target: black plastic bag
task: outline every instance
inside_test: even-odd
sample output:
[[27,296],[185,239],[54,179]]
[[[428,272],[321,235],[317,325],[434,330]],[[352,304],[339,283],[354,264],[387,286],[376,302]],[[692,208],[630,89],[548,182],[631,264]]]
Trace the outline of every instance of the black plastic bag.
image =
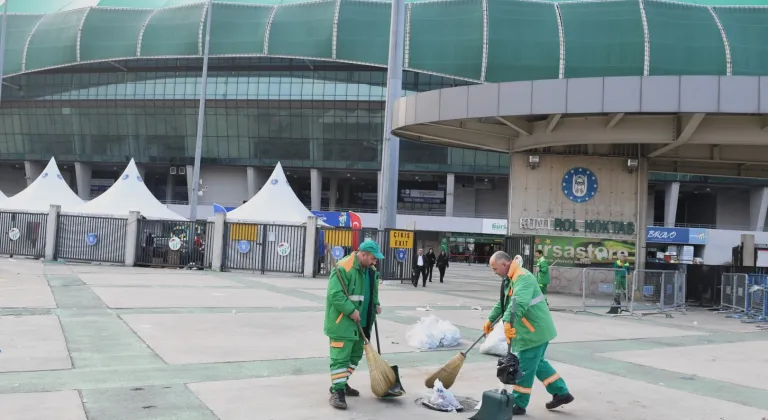
[[506,355],[498,359],[497,366],[497,377],[504,385],[515,385],[518,379],[522,378],[522,373],[520,372],[519,359],[515,354],[507,353]]

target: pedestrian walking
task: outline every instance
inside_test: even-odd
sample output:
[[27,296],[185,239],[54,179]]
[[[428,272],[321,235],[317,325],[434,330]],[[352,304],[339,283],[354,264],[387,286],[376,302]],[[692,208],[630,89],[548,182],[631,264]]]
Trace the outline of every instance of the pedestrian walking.
[[427,265],[428,273],[428,278],[429,282],[432,282],[432,275],[434,267],[436,263],[436,256],[433,250],[433,248],[429,248],[429,249],[427,253],[428,267]]
[[440,254],[437,258],[436,265],[439,271],[440,277],[440,283],[443,283],[446,269],[449,267],[449,259],[444,250],[441,250]]
[[427,277],[427,271],[428,261],[426,257],[423,253],[423,249],[418,249],[417,254],[413,257],[412,266],[412,274],[413,278],[412,283],[414,287],[418,287],[418,281],[420,275],[422,277],[422,281],[423,287],[426,287]]

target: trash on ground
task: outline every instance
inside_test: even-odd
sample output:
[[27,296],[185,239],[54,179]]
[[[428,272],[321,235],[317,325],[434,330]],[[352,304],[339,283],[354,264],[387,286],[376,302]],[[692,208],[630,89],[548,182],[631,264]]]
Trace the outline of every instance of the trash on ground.
[[450,412],[458,412],[463,411],[463,407],[449,390],[445,389],[443,385],[439,379],[437,379],[433,388],[427,391],[427,393],[422,401],[422,404],[437,411]]
[[502,322],[498,322],[494,327],[492,331],[485,339],[480,348],[480,352],[483,354],[495,355],[496,356],[505,356],[508,350],[508,346],[504,332]]
[[410,326],[406,332],[406,340],[408,345],[414,348],[425,350],[435,349],[439,347],[453,347],[459,345],[461,338],[461,334],[458,328],[448,321],[442,320],[433,315],[423,317],[415,324]]

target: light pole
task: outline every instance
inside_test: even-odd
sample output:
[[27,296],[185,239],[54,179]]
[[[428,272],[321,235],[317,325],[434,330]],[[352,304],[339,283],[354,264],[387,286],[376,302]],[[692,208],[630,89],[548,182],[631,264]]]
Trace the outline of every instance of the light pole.
[[192,187],[192,195],[190,201],[190,220],[194,222],[197,218],[197,210],[198,198],[200,191],[200,171],[202,147],[202,141],[204,129],[205,106],[206,98],[208,67],[210,40],[211,20],[211,16],[213,5],[213,0],[208,0],[207,8],[206,27],[203,56],[203,61],[201,89],[198,114],[193,173],[192,185],[187,187]]
[[400,139],[392,134],[393,107],[396,100],[400,99],[402,88],[403,59],[405,24],[405,0],[392,0],[390,36],[387,78],[387,94],[385,106],[385,115],[382,152],[381,181],[378,190],[380,196],[379,205],[379,230],[396,228],[397,197],[398,189],[399,154]]

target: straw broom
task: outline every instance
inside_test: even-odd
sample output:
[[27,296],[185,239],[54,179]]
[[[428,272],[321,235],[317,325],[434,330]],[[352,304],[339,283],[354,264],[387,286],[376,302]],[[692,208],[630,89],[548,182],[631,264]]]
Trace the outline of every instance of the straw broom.
[[[387,394],[390,389],[396,384],[396,377],[394,371],[388,364],[372,346],[365,334],[359,322],[356,322],[361,336],[364,340],[364,351],[369,370],[369,374],[371,386],[371,390],[374,395],[378,397],[382,397]],[[349,297],[345,283],[336,272],[345,296]]]
[[[425,380],[425,386],[430,389],[434,388],[435,381],[439,378],[445,389],[449,389],[454,383],[465,361],[467,354],[478,344],[481,339],[485,337],[485,332],[464,352],[460,352],[439,369],[431,375]],[[496,324],[501,317],[500,315],[492,324]]]

